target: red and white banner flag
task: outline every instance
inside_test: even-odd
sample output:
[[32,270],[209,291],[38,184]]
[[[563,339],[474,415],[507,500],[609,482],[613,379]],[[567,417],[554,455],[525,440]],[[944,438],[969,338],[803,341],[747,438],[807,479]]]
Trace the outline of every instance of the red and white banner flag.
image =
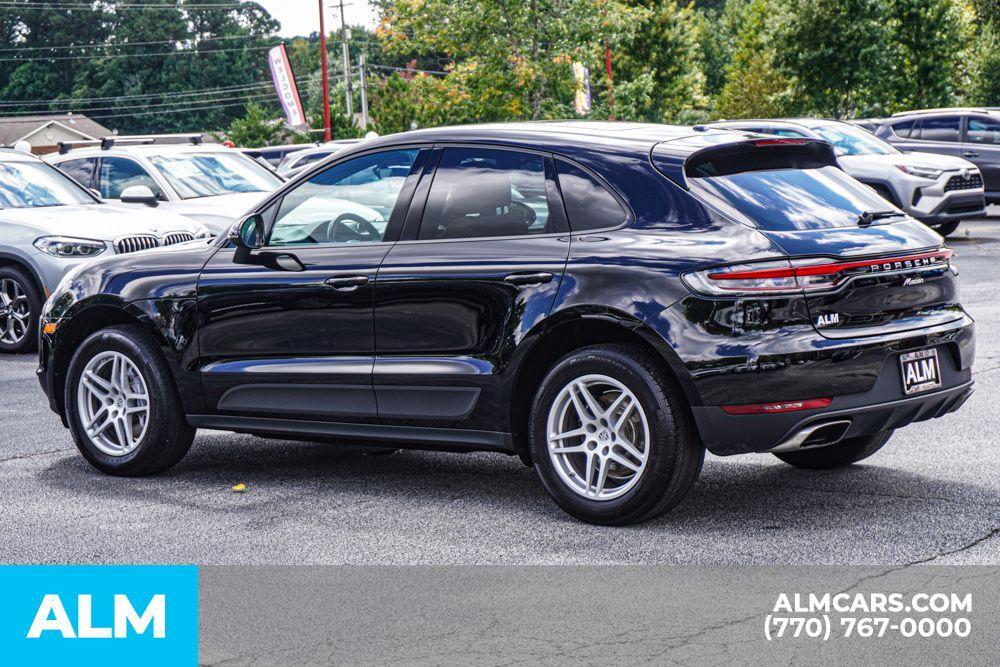
[[269,52],[268,58],[273,81],[289,125],[296,127],[305,127],[307,123],[295,81],[287,55],[284,44],[272,48]]

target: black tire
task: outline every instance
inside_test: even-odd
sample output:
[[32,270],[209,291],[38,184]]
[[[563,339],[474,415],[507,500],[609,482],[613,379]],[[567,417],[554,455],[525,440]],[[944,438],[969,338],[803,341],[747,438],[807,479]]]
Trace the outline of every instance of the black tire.
[[[27,303],[27,321],[25,325],[17,324],[26,328],[21,338],[15,342],[0,340],[0,352],[7,353],[29,353],[37,350],[38,336],[38,324],[43,302],[42,297],[32,277],[21,268],[14,266],[2,266],[0,270],[0,284],[6,280],[12,281],[17,284]],[[0,319],[0,335],[2,335],[8,318],[13,315],[6,315]],[[4,310],[4,304],[0,302],[0,311]]]
[[793,452],[777,453],[773,454],[784,462],[799,468],[819,470],[843,467],[870,457],[882,448],[886,444],[893,434],[894,430],[887,430],[868,436],[849,439],[836,444],[811,450]]
[[961,222],[960,220],[940,224],[933,229],[943,237],[947,237],[955,232],[958,228]]
[[[159,473],[173,466],[183,458],[191,446],[195,431],[186,420],[170,370],[156,342],[148,331],[138,324],[110,326],[89,336],[79,347],[69,365],[64,396],[65,411],[72,435],[80,452],[89,463],[106,474],[118,476],[141,476]],[[149,395],[149,413],[145,432],[133,450],[121,456],[111,455],[100,450],[85,432],[77,405],[77,391],[82,373],[88,361],[105,351],[117,351],[126,356],[140,372]]]
[[[565,356],[550,370],[536,393],[529,418],[529,444],[536,471],[547,491],[562,509],[579,520],[600,525],[627,525],[647,520],[662,514],[677,505],[691,489],[701,470],[705,450],[690,421],[681,391],[660,364],[639,347],[624,345],[601,345],[581,349]],[[549,454],[547,431],[549,412],[560,393],[572,380],[594,374],[603,375],[621,383],[636,397],[649,425],[649,444],[646,463],[633,486],[618,497],[605,500],[586,498],[560,477]]]

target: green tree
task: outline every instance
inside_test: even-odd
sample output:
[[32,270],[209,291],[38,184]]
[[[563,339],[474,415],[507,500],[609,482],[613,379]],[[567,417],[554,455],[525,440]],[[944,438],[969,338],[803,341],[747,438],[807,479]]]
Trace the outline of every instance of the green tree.
[[702,3],[697,3],[698,31],[699,49],[702,55],[703,68],[705,76],[705,93],[713,98],[721,92],[726,80],[726,72],[732,59],[739,33],[744,22],[749,0],[732,0],[717,7],[701,9]]
[[975,39],[975,47],[971,59],[972,82],[967,96],[969,103],[986,106],[1000,106],[1000,31],[993,22],[987,22],[983,26],[979,34]]
[[772,39],[772,20],[774,4],[771,0],[752,0],[744,13],[732,57],[726,68],[724,86],[716,100],[714,116],[725,118],[764,118],[783,116],[790,108],[790,81],[775,64],[775,51]]
[[954,0],[892,0],[889,7],[891,22],[893,50],[893,88],[885,112],[891,112],[908,109],[948,106],[954,104],[957,91],[967,87],[967,57],[966,45],[974,41],[971,10]]
[[275,118],[274,114],[266,108],[251,101],[247,106],[245,115],[232,121],[228,128],[221,135],[230,140],[240,147],[257,147],[290,143],[290,133],[281,121]]
[[892,42],[891,18],[886,3],[876,0],[781,0],[782,11],[775,40],[776,61],[793,83],[794,90],[806,112],[838,117],[873,114],[884,108],[891,93],[890,66],[895,46]]
[[646,16],[646,10],[620,0],[528,0],[524,2],[507,2],[500,0],[384,0],[379,3],[383,17],[378,31],[385,53],[393,57],[425,57],[436,54],[442,59],[439,68],[451,72],[443,81],[441,105],[450,111],[453,122],[564,117],[571,115],[574,90],[571,65],[576,60],[591,66],[593,92],[600,98],[606,88],[602,80],[604,44],[625,45],[632,39],[638,21]]
[[705,78],[699,50],[699,26],[693,4],[679,4],[676,0],[640,0],[632,4],[647,11],[635,15],[642,17],[635,31],[616,60],[615,71],[617,117],[624,120],[655,122],[677,121],[692,109],[706,106],[708,101],[704,94]]

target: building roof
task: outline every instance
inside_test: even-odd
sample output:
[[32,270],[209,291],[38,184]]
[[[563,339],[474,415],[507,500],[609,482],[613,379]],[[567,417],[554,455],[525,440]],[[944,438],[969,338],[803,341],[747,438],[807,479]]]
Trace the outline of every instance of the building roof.
[[22,116],[0,117],[0,145],[11,145],[38,130],[52,123],[56,123],[83,136],[95,139],[110,135],[112,131],[83,115],[77,114],[53,114],[51,115],[28,115]]

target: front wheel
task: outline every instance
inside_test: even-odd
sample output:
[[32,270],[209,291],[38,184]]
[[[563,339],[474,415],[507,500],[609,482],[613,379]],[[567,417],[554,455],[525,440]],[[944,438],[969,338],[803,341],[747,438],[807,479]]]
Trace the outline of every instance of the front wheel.
[[176,464],[190,448],[195,431],[186,421],[170,371],[155,341],[140,325],[112,326],[92,334],[80,346],[70,363],[64,396],[65,408],[72,435],[82,455],[96,468],[110,475],[137,476],[158,473]]
[[774,453],[776,457],[785,462],[796,467],[808,469],[831,469],[846,466],[870,457],[882,448],[892,436],[894,430],[880,431],[873,435],[847,439],[833,445],[811,449],[781,453]]
[[535,397],[530,417],[530,448],[538,475],[549,494],[564,511],[585,522],[608,525],[625,525],[650,519],[671,509],[684,498],[699,474],[705,450],[691,427],[683,403],[683,397],[657,361],[640,349],[620,344],[584,348],[562,358],[547,375]]
[[0,352],[15,353],[23,353],[35,351],[37,344],[37,326],[42,305],[42,299],[32,278],[19,268],[11,266],[0,267]]

